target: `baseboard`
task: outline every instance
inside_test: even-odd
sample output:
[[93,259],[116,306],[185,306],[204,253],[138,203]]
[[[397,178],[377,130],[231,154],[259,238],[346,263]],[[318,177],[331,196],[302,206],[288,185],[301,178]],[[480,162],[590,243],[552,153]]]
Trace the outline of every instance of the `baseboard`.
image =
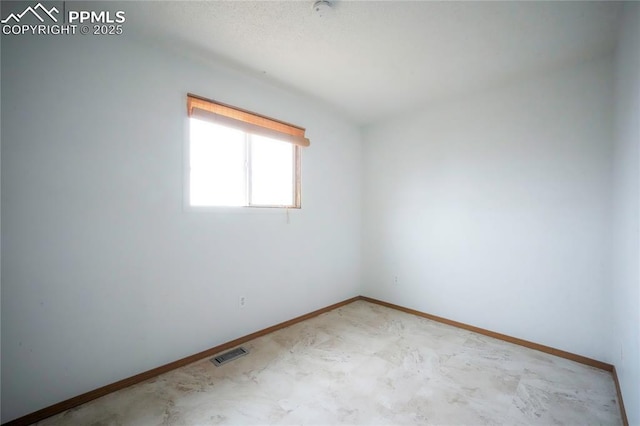
[[222,344],[198,353],[124,379],[52,405],[5,423],[3,426],[26,426],[37,422],[111,393],[139,383],[165,373],[219,353],[257,338],[306,320],[359,300],[361,296],[357,296],[278,324]]
[[522,346],[550,354],[573,361],[610,372],[612,375],[616,388],[619,406],[623,423],[624,426],[629,426],[628,420],[623,401],[622,393],[614,365],[583,356],[540,344],[517,338],[488,330],[419,311],[379,300],[364,296],[360,296],[358,300],[362,300],[432,320],[438,322],[481,334],[490,337]]
[[487,336],[529,348],[554,355],[597,368],[611,372],[613,369],[613,365],[600,361],[572,353],[551,347],[539,344],[492,331],[426,313],[411,309],[372,298],[362,296],[360,299],[376,304],[398,310],[442,323],[478,333]]
[[29,425],[111,393],[142,382],[175,369],[179,368],[255,339],[346,305],[356,301],[361,300],[390,308],[452,326],[550,354],[610,372],[615,382],[621,414],[624,426],[629,426],[623,402],[621,389],[614,365],[558,349],[484,329],[383,301],[364,296],[357,296],[250,334],[195,354],[82,394],[5,423],[3,426],[18,426]]
[[623,426],[629,426],[629,424],[625,409],[622,395],[622,391],[620,385],[615,365],[612,370],[612,374],[616,388],[617,395],[623,423]]

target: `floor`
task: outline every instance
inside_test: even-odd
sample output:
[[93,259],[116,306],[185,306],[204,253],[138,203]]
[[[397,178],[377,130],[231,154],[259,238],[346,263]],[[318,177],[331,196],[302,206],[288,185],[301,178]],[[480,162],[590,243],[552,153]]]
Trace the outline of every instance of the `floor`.
[[96,400],[43,421],[37,425],[127,425],[294,424],[299,425],[372,424],[437,424],[458,425],[507,424],[512,425],[593,424],[622,425],[613,381],[610,373],[560,358],[366,302],[358,301],[317,317],[251,341],[243,345],[250,353],[218,368],[206,359]]

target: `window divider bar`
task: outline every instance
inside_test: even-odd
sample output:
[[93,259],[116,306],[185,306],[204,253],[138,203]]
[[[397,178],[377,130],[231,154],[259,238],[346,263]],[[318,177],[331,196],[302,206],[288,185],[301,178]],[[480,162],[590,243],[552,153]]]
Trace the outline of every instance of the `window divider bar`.
[[246,188],[247,206],[253,206],[252,195],[252,142],[250,133],[245,133],[245,172]]
[[293,199],[293,203],[296,208],[301,208],[301,150],[299,146],[294,146],[293,153],[294,157],[293,162],[294,171],[293,172],[293,180],[294,178],[293,186],[294,190]]

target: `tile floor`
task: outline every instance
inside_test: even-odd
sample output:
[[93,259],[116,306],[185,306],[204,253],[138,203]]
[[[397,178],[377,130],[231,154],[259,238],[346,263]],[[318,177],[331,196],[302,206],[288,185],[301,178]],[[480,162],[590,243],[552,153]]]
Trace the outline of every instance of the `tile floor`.
[[96,400],[43,421],[37,425],[128,425],[293,424],[297,425],[376,424],[432,424],[465,425],[504,424],[512,425],[593,424],[620,425],[621,421],[614,384],[610,373],[553,356],[362,301],[357,301],[341,308],[246,343],[250,354],[217,368],[206,359]]

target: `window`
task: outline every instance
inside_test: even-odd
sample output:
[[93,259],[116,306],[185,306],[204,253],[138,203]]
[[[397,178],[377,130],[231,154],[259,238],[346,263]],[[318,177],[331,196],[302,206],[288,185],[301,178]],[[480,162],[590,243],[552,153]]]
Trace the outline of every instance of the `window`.
[[309,146],[309,141],[305,137],[305,129],[223,104],[188,94],[187,98],[189,121],[189,205],[196,206],[286,207],[300,208],[300,147]]

